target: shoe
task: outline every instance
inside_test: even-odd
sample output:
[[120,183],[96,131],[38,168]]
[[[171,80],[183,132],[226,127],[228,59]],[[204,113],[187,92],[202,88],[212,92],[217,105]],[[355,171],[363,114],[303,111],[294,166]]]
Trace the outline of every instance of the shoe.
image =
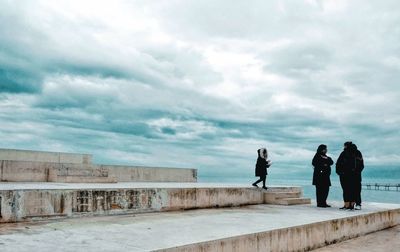
[[357,210],[361,210],[361,205],[356,205],[354,209]]
[[267,190],[268,188],[264,186],[261,188]]
[[322,208],[326,208],[328,206],[324,205],[317,205],[317,207]]
[[332,206],[327,204],[326,203],[325,207],[330,208]]
[[342,210],[346,210],[348,208],[344,206],[338,209]]
[[354,206],[351,206],[345,209],[348,210],[353,211],[354,210]]
[[257,189],[258,187],[258,185],[253,183],[252,186],[256,187]]

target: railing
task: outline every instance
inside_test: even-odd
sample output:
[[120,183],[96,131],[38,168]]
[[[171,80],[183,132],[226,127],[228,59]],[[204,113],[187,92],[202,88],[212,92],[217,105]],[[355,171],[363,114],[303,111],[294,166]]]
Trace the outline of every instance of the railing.
[[363,183],[362,186],[366,188],[368,190],[381,190],[390,191],[394,190],[396,191],[400,191],[400,183],[398,184],[394,184],[386,183],[388,184],[380,183]]

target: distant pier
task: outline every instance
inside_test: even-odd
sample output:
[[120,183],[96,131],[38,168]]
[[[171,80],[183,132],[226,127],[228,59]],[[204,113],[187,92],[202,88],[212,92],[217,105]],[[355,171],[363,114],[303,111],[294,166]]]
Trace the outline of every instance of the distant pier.
[[362,186],[368,190],[375,190],[392,191],[399,191],[400,193],[400,183],[396,184],[386,183],[363,183]]

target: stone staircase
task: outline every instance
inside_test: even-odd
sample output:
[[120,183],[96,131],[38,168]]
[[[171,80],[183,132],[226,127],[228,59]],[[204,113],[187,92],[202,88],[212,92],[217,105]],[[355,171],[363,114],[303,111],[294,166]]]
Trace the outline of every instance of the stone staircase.
[[311,199],[302,197],[302,191],[300,190],[293,189],[292,191],[280,192],[272,191],[268,192],[268,191],[264,193],[264,202],[265,204],[284,205],[294,205],[307,204],[311,204]]

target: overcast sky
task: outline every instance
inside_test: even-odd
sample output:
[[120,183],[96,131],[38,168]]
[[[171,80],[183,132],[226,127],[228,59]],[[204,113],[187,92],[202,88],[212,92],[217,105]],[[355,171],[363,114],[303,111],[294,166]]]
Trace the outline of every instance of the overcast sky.
[[60,151],[93,153],[97,162],[143,165],[194,167],[201,169],[201,173],[216,172],[231,174],[253,169],[258,147],[267,147],[273,162],[279,167],[292,164],[309,169],[312,156],[320,143],[326,143],[335,160],[345,141],[354,140],[363,153],[367,164],[400,165],[400,133],[400,0],[354,1],[267,1],[177,0],[155,1],[15,1],[0,0],[0,147]]

